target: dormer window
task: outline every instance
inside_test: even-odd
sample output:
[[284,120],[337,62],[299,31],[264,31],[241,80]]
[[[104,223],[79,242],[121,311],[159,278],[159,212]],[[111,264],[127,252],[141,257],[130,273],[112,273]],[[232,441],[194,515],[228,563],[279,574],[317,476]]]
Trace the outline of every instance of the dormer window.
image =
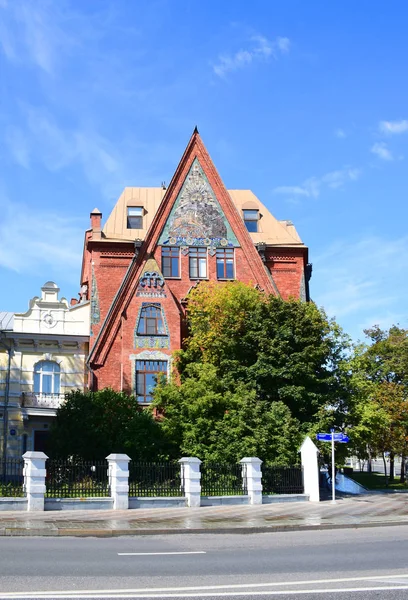
[[243,216],[244,222],[248,231],[251,232],[258,232],[259,211],[256,209],[244,209],[243,212]]
[[143,207],[135,207],[127,206],[127,229],[143,229]]

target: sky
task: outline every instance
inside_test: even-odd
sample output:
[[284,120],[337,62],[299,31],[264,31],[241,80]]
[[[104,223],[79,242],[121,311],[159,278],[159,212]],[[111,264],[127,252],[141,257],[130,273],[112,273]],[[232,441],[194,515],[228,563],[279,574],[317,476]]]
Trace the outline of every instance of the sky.
[[310,296],[356,340],[364,338],[363,329],[376,324],[386,328],[395,323],[407,328],[408,262],[408,117],[407,36],[408,2],[396,0],[391,4],[378,0],[307,0],[205,0],[0,0],[0,310],[23,312],[46,280],[55,280],[68,300],[78,294],[84,231],[89,225],[89,213],[97,206],[107,218],[124,186],[156,186],[169,182],[196,124],[227,189],[251,189],[278,219],[291,219],[308,248],[313,270]]

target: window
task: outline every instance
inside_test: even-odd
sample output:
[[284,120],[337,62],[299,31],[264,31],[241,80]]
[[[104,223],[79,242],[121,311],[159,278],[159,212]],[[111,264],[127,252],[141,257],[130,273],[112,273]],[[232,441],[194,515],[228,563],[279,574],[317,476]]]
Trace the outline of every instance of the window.
[[250,210],[243,210],[243,214],[244,222],[248,231],[251,232],[258,232],[259,211],[257,210],[252,209]]
[[162,272],[164,277],[179,277],[179,247],[162,247]]
[[143,229],[143,207],[127,207],[127,229]]
[[159,306],[150,305],[142,308],[138,325],[137,330],[137,335],[164,335],[165,333],[161,309]]
[[28,447],[28,436],[27,434],[23,434],[22,437],[22,454],[23,454],[27,451]]
[[189,249],[189,273],[190,277],[195,279],[200,278],[207,278],[207,248],[200,248],[194,247]]
[[234,249],[217,249],[216,254],[217,279],[234,279]]
[[41,361],[34,366],[34,393],[51,395],[60,393],[60,367],[58,363],[50,361]]
[[156,385],[158,375],[162,374],[166,375],[167,371],[167,361],[145,361],[141,360],[136,362],[136,394],[138,402],[143,403],[150,403],[152,400],[152,393]]

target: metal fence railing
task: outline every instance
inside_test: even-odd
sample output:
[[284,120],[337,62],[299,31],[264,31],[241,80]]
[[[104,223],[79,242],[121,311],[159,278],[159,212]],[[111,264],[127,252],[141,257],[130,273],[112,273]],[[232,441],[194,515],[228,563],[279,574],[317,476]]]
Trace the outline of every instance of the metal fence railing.
[[130,461],[129,466],[129,497],[149,497],[160,496],[164,497],[179,496],[183,496],[184,492],[184,485],[182,479],[181,465],[177,462],[171,462],[155,463]]
[[201,495],[208,496],[237,495],[243,495],[247,494],[246,483],[246,478],[243,479],[242,465],[238,464],[233,464],[206,462],[201,464]]
[[106,460],[100,461],[76,461],[48,459],[46,463],[46,497],[55,498],[99,497],[105,497],[110,495],[108,476],[108,464]]
[[0,497],[21,497],[25,496],[23,471],[24,465],[24,460],[20,458],[10,458],[4,459],[0,458]]
[[301,466],[293,466],[285,467],[262,465],[262,478],[263,494],[296,494],[303,493],[304,489],[303,478],[303,471]]

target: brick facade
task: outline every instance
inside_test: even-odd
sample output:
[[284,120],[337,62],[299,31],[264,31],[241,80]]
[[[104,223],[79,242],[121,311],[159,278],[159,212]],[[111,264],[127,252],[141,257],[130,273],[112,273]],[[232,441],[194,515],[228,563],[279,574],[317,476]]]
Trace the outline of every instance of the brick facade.
[[[285,299],[291,297],[307,299],[307,248],[300,242],[287,245],[266,243],[256,246],[245,225],[241,214],[222,182],[197,132],[195,131],[146,233],[143,240],[108,237],[101,229],[101,214],[96,210],[91,213],[91,228],[85,233],[85,239],[81,281],[84,292],[91,301],[91,334],[89,363],[92,389],[100,389],[106,386],[134,393],[136,385],[136,361],[149,360],[149,367],[156,361],[165,361],[169,372],[171,353],[181,347],[184,327],[185,301],[191,287],[197,283],[196,279],[190,278],[188,246],[201,247],[208,245],[206,279],[217,281],[216,260],[216,248],[229,247],[234,254],[234,278],[251,285],[257,285],[268,293],[280,295]],[[213,219],[204,225],[211,230],[217,220],[228,233],[229,239],[210,238],[206,239],[187,237],[187,246],[174,237],[159,244],[160,237],[175,210],[194,169],[194,174],[204,182],[201,187]],[[138,335],[136,331],[141,312],[145,307],[158,307],[161,317],[162,334],[156,336]],[[178,276],[174,278],[162,277],[162,243],[179,247],[180,264]],[[191,201],[201,215],[203,210],[192,192]],[[144,277],[146,272],[157,274],[157,278]],[[284,227],[278,221],[280,230],[284,236]],[[201,227],[200,217],[197,217],[197,227]]]

